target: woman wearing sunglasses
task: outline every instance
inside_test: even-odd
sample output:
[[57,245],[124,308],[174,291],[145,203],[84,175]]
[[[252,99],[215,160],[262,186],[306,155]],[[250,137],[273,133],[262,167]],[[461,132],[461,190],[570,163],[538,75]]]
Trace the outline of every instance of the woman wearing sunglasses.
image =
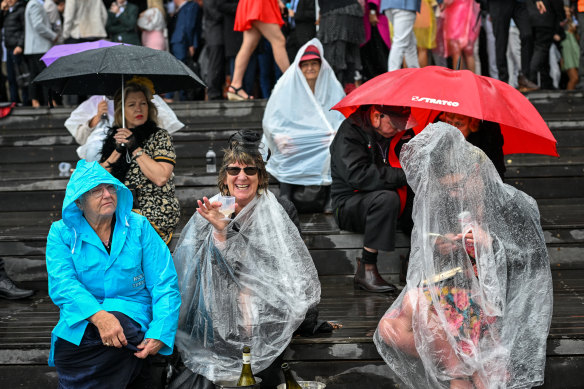
[[240,359],[243,346],[250,346],[252,351],[252,371],[265,379],[261,385],[275,386],[280,382],[268,383],[269,376],[277,379],[278,374],[270,373],[268,367],[282,364],[278,359],[290,341],[293,333],[303,322],[309,309],[316,306],[320,298],[320,285],[313,261],[296,227],[288,214],[268,188],[268,175],[259,149],[260,134],[242,131],[231,138],[230,147],[226,150],[218,178],[219,195],[235,197],[235,211],[227,218],[220,211],[222,204],[218,195],[198,202],[198,209],[181,234],[181,239],[174,253],[175,264],[178,268],[180,290],[185,301],[181,309],[177,341],[184,363],[198,379],[216,381],[237,379],[241,371]]

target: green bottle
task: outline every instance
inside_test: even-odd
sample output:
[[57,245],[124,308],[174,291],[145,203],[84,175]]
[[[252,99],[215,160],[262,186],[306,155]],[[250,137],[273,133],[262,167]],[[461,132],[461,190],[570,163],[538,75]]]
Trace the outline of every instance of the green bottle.
[[302,389],[302,388],[295,379],[293,375],[292,371],[289,366],[288,363],[283,363],[281,367],[283,371],[285,379],[286,387],[286,389]]
[[251,368],[251,355],[249,346],[245,346],[243,349],[243,358],[242,356],[243,364],[241,374],[237,383],[237,386],[248,386],[256,384]]

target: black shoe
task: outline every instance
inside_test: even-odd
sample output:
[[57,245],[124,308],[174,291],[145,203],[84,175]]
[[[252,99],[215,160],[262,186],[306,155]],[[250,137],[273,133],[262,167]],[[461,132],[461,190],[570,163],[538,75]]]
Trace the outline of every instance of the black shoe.
[[5,277],[0,280],[0,297],[7,299],[20,299],[32,296],[34,292],[33,290],[27,290],[18,288],[9,277]]
[[357,262],[357,269],[356,273],[354,277],[354,287],[357,289],[362,289],[370,292],[379,293],[393,292],[397,291],[397,287],[393,285],[388,283],[383,279],[379,273],[376,265],[370,270],[365,269],[365,264],[362,264],[358,257]]

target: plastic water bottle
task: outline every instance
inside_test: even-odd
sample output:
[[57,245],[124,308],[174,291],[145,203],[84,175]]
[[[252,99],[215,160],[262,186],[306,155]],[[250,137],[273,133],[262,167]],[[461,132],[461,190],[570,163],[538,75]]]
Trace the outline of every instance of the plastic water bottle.
[[209,148],[208,152],[206,154],[206,172],[209,173],[216,173],[216,153],[211,149],[213,148]]
[[103,126],[108,127],[109,125],[109,120],[108,115],[107,113],[103,113],[100,118],[100,125]]
[[[458,214],[458,220],[460,225],[461,231],[464,234],[472,232],[473,228],[473,222],[471,213],[467,211],[464,211]],[[470,243],[463,237],[464,246],[467,252],[471,257],[475,258],[475,250],[474,245]]]

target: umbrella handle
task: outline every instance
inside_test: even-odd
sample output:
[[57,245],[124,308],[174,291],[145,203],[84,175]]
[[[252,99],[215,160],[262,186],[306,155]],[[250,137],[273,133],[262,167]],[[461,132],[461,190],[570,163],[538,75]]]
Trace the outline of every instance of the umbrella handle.
[[[122,128],[125,128],[125,106],[124,79],[124,74],[121,75],[122,79],[121,101],[122,107]],[[122,143],[121,145],[122,147],[126,147],[125,143]]]

